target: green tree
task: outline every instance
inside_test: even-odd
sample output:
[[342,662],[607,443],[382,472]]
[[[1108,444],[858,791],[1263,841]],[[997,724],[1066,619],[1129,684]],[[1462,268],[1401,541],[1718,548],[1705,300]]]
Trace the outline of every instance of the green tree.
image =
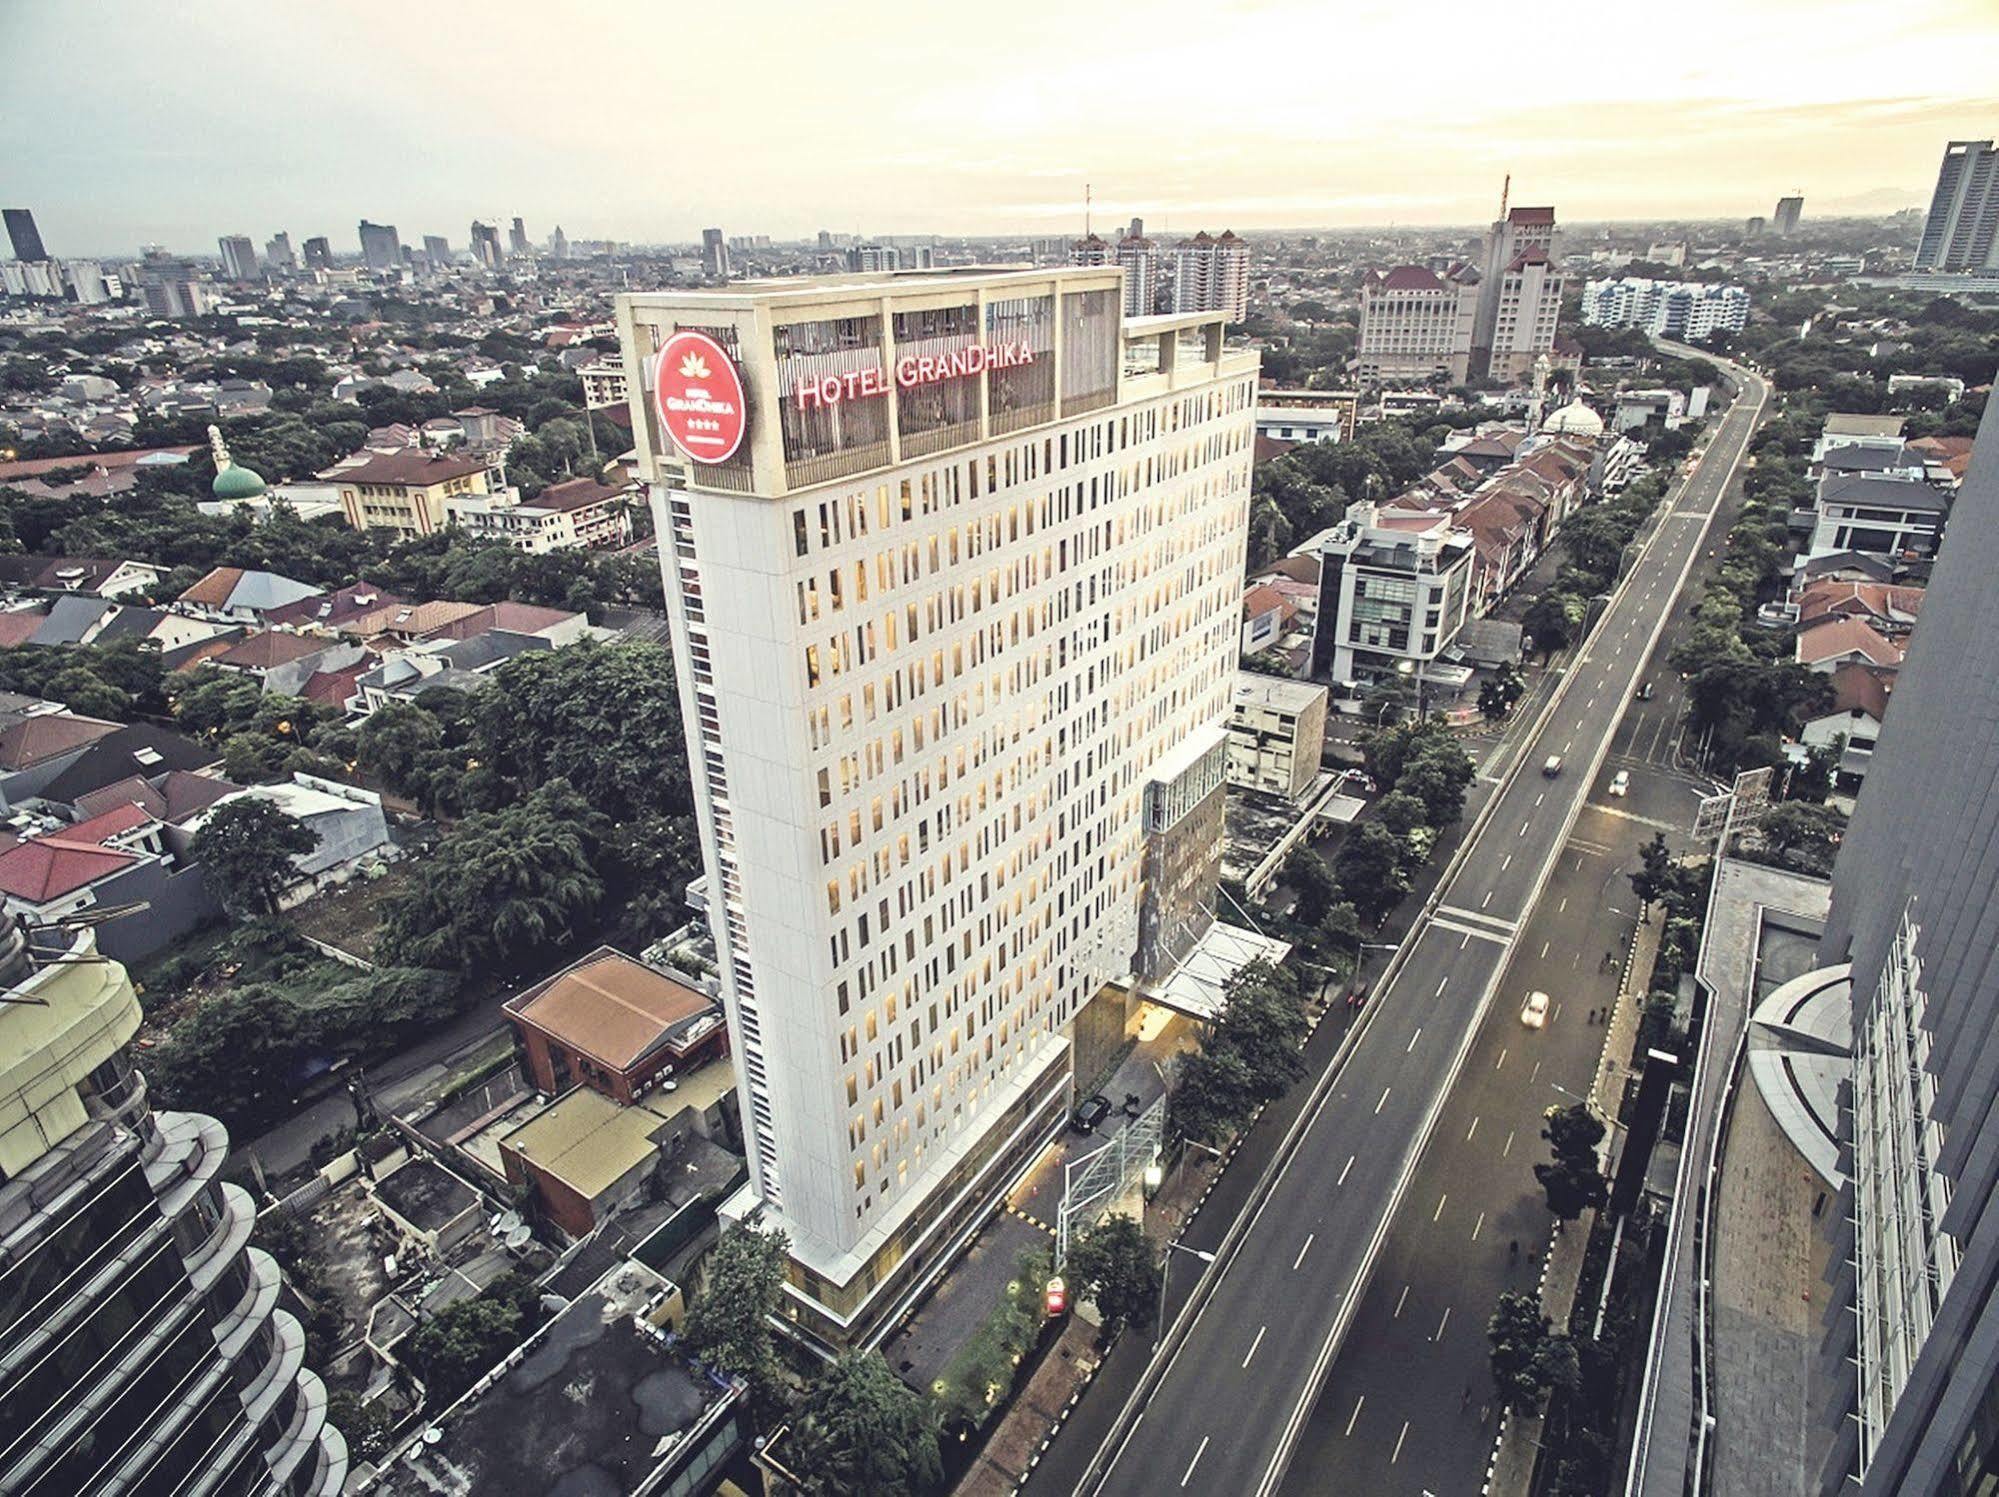
[[1794,863],[1806,871],[1822,873],[1830,871],[1835,850],[1846,825],[1844,816],[1831,807],[1800,801],[1788,801],[1770,807],[1759,819],[1758,830],[1765,844],[1788,864]]
[[1805,762],[1791,766],[1786,783],[1786,799],[1823,804],[1834,791],[1836,772],[1846,744],[1845,735],[1840,735],[1833,744],[1816,746],[1808,750]]
[[290,1079],[306,1052],[302,1016],[295,1000],[279,986],[247,983],[204,1002],[176,1022],[147,1060],[148,1079],[159,1099],[167,1105],[212,1113],[234,1130],[259,1126],[291,1104]]
[[1294,915],[1302,925],[1316,925],[1338,899],[1340,890],[1331,870],[1321,855],[1308,845],[1301,843],[1286,860],[1283,869],[1283,881],[1298,895]]
[[1628,876],[1636,898],[1645,905],[1660,901],[1674,888],[1676,866],[1663,832],[1657,832],[1652,839],[1641,848],[1641,868]]
[[683,1331],[689,1352],[705,1363],[742,1378],[748,1384],[760,1419],[783,1405],[783,1375],[768,1319],[780,1306],[789,1239],[783,1232],[745,1223],[727,1232],[706,1261],[703,1288],[690,1310]]
[[318,833],[261,795],[246,795],[215,806],[203,819],[189,846],[190,859],[205,870],[203,876],[226,910],[239,919],[274,916],[280,894],[294,879],[297,860],[311,853],[321,842]]
[[1082,1236],[1073,1246],[1065,1265],[1081,1297],[1094,1303],[1102,1319],[1102,1332],[1108,1341],[1128,1324],[1145,1325],[1153,1318],[1160,1289],[1160,1272],[1151,1247],[1136,1220],[1127,1214],[1114,1213]]
[[1574,1221],[1584,1209],[1603,1206],[1607,1198],[1607,1186],[1598,1164],[1597,1148],[1605,1134],[1605,1126],[1586,1105],[1550,1109],[1541,1135],[1550,1145],[1552,1161],[1534,1166],[1534,1174],[1544,1190],[1549,1210],[1563,1221]]
[[380,949],[394,962],[464,972],[496,966],[503,969],[530,952],[564,945],[583,931],[604,897],[604,885],[593,863],[603,818],[565,781],[558,778],[502,811],[477,813],[463,819],[429,859],[422,873],[383,902]]
[[531,1280],[511,1271],[500,1276],[477,1297],[449,1305],[419,1327],[409,1338],[407,1356],[425,1387],[427,1409],[438,1412],[458,1398],[535,1330],[542,1319],[538,1292]]
[[1168,1121],[1178,1136],[1212,1144],[1230,1135],[1258,1105],[1258,1086],[1245,1061],[1237,1053],[1204,1049],[1182,1054],[1177,1063],[1174,1088],[1168,1100]]
[[434,764],[433,757],[444,744],[444,730],[437,717],[414,702],[390,701],[366,717],[359,732],[357,747],[359,767],[393,791],[420,798]]
[[394,1419],[384,1399],[365,1400],[350,1390],[339,1390],[330,1395],[327,1406],[327,1417],[346,1439],[352,1450],[364,1460],[378,1461],[389,1453],[394,1433]]
[[849,1351],[827,1367],[813,1383],[792,1423],[786,1465],[801,1474],[808,1497],[839,1497],[862,1492],[889,1497],[922,1497],[940,1487],[943,1475],[935,1418],[929,1404],[896,1377],[878,1351]]
[[1580,629],[1584,616],[1584,600],[1550,590],[1538,597],[1526,612],[1522,620],[1523,628],[1539,652],[1545,657],[1570,644]]
[[1491,1371],[1501,1402],[1519,1413],[1533,1409],[1550,1386],[1575,1387],[1579,1378],[1577,1355],[1567,1336],[1554,1334],[1550,1320],[1542,1314],[1534,1296],[1511,1292],[1502,1294],[1488,1323]]
[[1381,821],[1371,820],[1359,824],[1342,849],[1339,858],[1339,883],[1363,918],[1381,920],[1409,891],[1413,884],[1407,844]]

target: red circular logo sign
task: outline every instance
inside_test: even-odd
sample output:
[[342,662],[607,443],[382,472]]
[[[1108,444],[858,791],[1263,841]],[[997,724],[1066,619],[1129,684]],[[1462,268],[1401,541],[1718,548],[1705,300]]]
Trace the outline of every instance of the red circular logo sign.
[[700,332],[680,331],[668,338],[658,357],[655,385],[655,408],[667,433],[686,456],[695,461],[712,464],[726,461],[737,452],[746,430],[746,404],[740,375],[716,340]]

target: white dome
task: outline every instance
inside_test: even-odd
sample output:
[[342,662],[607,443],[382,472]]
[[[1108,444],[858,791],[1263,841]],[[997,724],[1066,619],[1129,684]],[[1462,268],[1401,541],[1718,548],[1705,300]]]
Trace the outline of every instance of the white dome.
[[1574,434],[1598,436],[1604,432],[1603,418],[1579,400],[1562,407],[1549,416],[1543,426],[1544,431],[1561,434]]

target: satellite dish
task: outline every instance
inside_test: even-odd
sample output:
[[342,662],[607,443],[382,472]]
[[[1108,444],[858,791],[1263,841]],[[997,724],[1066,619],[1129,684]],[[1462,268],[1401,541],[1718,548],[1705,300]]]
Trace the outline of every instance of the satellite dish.
[[519,1249],[527,1245],[532,1239],[532,1229],[523,1223],[515,1226],[506,1235],[504,1241],[506,1246],[511,1249]]
[[512,1234],[523,1225],[523,1219],[516,1211],[508,1210],[497,1218],[493,1230],[498,1234],[511,1240]]
[[425,1444],[435,1446],[443,1440],[443,1431],[433,1424],[423,1432],[422,1439]]

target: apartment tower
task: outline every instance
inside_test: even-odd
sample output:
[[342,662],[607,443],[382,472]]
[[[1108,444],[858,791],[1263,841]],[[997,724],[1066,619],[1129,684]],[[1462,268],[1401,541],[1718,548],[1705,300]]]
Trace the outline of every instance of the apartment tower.
[[54,945],[29,948],[11,915],[0,920],[0,1253],[0,1490],[21,1497],[72,1497],[76,1494],[216,1493],[303,1497],[340,1492],[348,1466],[345,1441],[325,1420],[326,1393],[318,1377],[304,1367],[305,1335],[295,1317],[277,1307],[281,1273],[270,1255],[248,1245],[255,1213],[248,1193],[219,1179],[229,1144],[221,1124],[200,1114],[153,1112],[129,1052],[141,1015],[124,967],[97,956],[92,931],[50,932]]
[[1999,1484],[1999,905],[1992,894],[1999,866],[1999,645],[1990,580],[1999,564],[1999,416],[1988,408],[1882,734],[1835,866],[1831,910],[1819,953],[1824,963],[1851,963],[1853,1073],[1842,1114],[1842,1145],[1851,1183],[1842,1199],[1844,1260],[1828,1348],[1847,1398],[1825,1490],[1908,1497],[1993,1491]]
[[1512,384],[1523,383],[1531,374],[1536,360],[1553,349],[1564,279],[1553,259],[1555,213],[1552,207],[1517,207],[1492,224],[1486,238],[1484,267],[1480,280],[1470,362],[1474,374]]
[[1171,312],[1178,314],[1221,310],[1231,322],[1240,322],[1246,317],[1248,298],[1248,245],[1230,230],[1217,237],[1203,231],[1173,247]]
[[1106,267],[830,276],[621,297],[619,317],[642,465],[652,488],[706,869],[705,896],[733,1038],[751,1181],[725,1215],[759,1214],[791,1235],[788,1312],[803,1334],[828,1347],[879,1340],[1062,1125],[1072,1089],[1072,1044],[1117,1043],[1130,1016],[1126,990],[1173,968],[1211,920],[1246,540],[1257,357],[1223,349],[1224,313],[1123,324],[1120,272]]
[[1914,259],[1914,269],[1921,271],[1975,271],[1999,268],[1999,152],[1989,140],[1948,142]]

